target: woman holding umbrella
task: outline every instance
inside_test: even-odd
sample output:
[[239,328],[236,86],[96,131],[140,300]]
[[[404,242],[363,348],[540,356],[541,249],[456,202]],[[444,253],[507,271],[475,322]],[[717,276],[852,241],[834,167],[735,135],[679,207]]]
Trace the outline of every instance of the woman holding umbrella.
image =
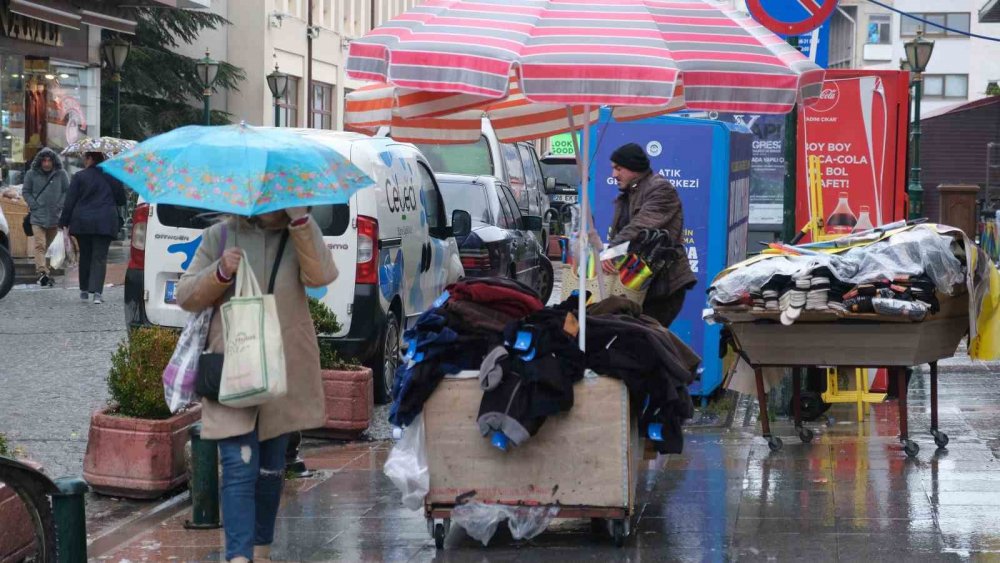
[[185,311],[213,311],[205,351],[212,354],[225,353],[225,340],[221,307],[235,296],[234,280],[242,262],[275,299],[285,362],[286,394],[257,406],[240,408],[225,406],[209,398],[202,398],[203,438],[218,441],[222,467],[221,494],[227,561],[268,560],[284,478],[286,445],[290,433],[323,425],[325,413],[318,344],[309,309],[305,287],[325,287],[337,278],[337,270],[318,224],[307,214],[309,206],[347,203],[355,191],[374,185],[371,179],[333,148],[313,140],[306,133],[272,128],[258,128],[243,125],[216,127],[183,127],[142,142],[136,149],[104,164],[106,170],[125,181],[149,203],[183,205],[221,213],[228,217],[205,231],[196,254],[177,285],[177,302]]
[[177,293],[178,304],[187,311],[198,312],[211,307],[213,314],[206,351],[223,352],[225,347],[220,309],[234,294],[234,279],[244,251],[254,274],[261,281],[275,279],[273,290],[281,323],[287,370],[287,395],[258,407],[231,408],[209,399],[202,399],[203,438],[218,440],[222,466],[222,507],[226,541],[226,558],[230,561],[267,560],[269,556],[284,479],[285,455],[289,433],[322,426],[325,414],[318,345],[309,311],[305,288],[325,286],[336,280],[337,271],[320,229],[303,208],[299,207],[248,218],[229,218],[207,230],[192,263],[180,280]]

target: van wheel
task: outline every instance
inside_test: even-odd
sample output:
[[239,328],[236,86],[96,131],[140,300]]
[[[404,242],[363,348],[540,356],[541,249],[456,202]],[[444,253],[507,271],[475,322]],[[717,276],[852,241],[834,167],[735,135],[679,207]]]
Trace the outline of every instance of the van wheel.
[[539,287],[539,292],[542,303],[547,305],[553,292],[554,284],[554,280],[553,267],[551,262],[547,257],[542,257],[540,262]]
[[392,391],[396,372],[400,358],[400,327],[399,320],[395,313],[390,313],[387,318],[386,325],[380,343],[380,353],[377,359],[377,363],[373,367],[374,396],[376,404],[386,404],[392,402]]
[[15,268],[13,260],[9,251],[3,244],[0,244],[0,298],[5,297],[13,287],[15,279]]

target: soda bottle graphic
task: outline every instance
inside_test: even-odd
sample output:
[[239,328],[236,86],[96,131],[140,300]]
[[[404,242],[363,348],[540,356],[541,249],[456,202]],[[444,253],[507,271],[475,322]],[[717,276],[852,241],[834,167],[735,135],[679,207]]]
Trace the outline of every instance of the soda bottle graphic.
[[825,230],[827,234],[850,234],[858,222],[858,218],[852,211],[849,206],[847,193],[841,192],[839,195],[839,200],[837,205],[833,212],[829,217],[826,222]]
[[870,214],[870,206],[860,206],[860,215],[856,224],[852,232],[856,233],[871,230],[875,228],[871,221]]

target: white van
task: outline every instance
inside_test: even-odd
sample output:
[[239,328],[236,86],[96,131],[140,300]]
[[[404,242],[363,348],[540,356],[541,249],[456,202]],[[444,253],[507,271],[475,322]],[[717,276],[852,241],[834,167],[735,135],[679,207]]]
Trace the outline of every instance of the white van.
[[[482,135],[476,143],[446,144],[420,143],[415,144],[428,160],[434,172],[438,174],[453,174],[469,176],[494,176],[510,188],[523,215],[543,217],[542,229],[534,233],[545,249],[550,229],[548,220],[550,205],[547,192],[555,187],[555,179],[544,178],[541,165],[533,144],[529,142],[505,143],[499,141],[489,117],[482,118]],[[387,136],[390,131],[386,126],[379,131],[379,136]]]
[[[334,148],[376,181],[376,186],[359,191],[348,204],[316,207],[311,214],[320,225],[341,275],[328,287],[308,290],[310,295],[322,300],[333,310],[343,330],[330,336],[341,357],[358,359],[375,371],[375,397],[380,402],[388,401],[399,356],[402,330],[432,305],[446,286],[465,276],[456,243],[437,184],[425,157],[413,146],[384,138],[370,138],[359,134],[304,129],[299,132]],[[175,304],[175,284],[193,257],[201,239],[200,232],[209,224],[203,211],[191,208],[141,203],[134,212],[131,256],[126,276],[125,295],[126,320],[129,326],[155,325],[182,327],[188,315]]]

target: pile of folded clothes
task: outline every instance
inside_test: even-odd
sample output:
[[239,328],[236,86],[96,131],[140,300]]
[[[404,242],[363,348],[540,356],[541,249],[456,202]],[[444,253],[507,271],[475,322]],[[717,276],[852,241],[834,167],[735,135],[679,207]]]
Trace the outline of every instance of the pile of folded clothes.
[[927,275],[911,276],[900,276],[893,280],[885,279],[874,282],[854,285],[841,282],[834,278],[828,268],[820,268],[814,271],[793,276],[775,275],[760,291],[750,292],[742,303],[755,313],[781,313],[780,320],[788,326],[800,317],[802,311],[814,311],[829,312],[840,315],[855,314],[874,314],[893,317],[905,317],[915,321],[921,321],[929,314],[935,314],[940,308],[933,281]]
[[710,304],[716,309],[740,310],[769,319],[778,314],[782,324],[791,325],[806,311],[824,312],[841,317],[862,314],[921,321],[940,310],[939,295],[954,295],[956,291],[964,291],[963,253],[955,250],[955,237],[949,233],[941,233],[931,224],[888,231],[874,238],[875,242],[844,240],[855,245],[833,253],[816,252],[808,245],[787,248],[790,254],[773,255],[764,259],[757,257],[734,267],[714,281],[709,291]]
[[481,278],[461,282],[449,286],[433,308],[421,315],[415,325],[404,333],[404,339],[407,343],[407,355],[397,371],[393,392],[394,401],[390,410],[390,422],[397,426],[408,426],[421,411],[424,404],[445,376],[467,370],[478,370],[484,358],[492,348],[503,342],[503,330],[509,323],[525,317],[543,308],[538,295],[528,287],[515,281],[498,278]]
[[520,445],[538,432],[548,416],[569,411],[574,405],[574,385],[582,379],[587,368],[598,374],[622,380],[627,387],[644,435],[650,436],[661,453],[679,453],[683,446],[682,423],[693,415],[693,405],[687,386],[694,381],[702,359],[655,319],[641,315],[641,307],[625,298],[612,297],[588,307],[587,353],[578,350],[577,300],[575,296],[555,307],[543,308],[534,291],[511,280],[486,278],[460,282],[451,286],[404,336],[408,344],[407,354],[395,380],[390,422],[398,427],[410,425],[444,377],[466,371],[477,371],[483,393],[478,414],[479,431],[500,449]]

